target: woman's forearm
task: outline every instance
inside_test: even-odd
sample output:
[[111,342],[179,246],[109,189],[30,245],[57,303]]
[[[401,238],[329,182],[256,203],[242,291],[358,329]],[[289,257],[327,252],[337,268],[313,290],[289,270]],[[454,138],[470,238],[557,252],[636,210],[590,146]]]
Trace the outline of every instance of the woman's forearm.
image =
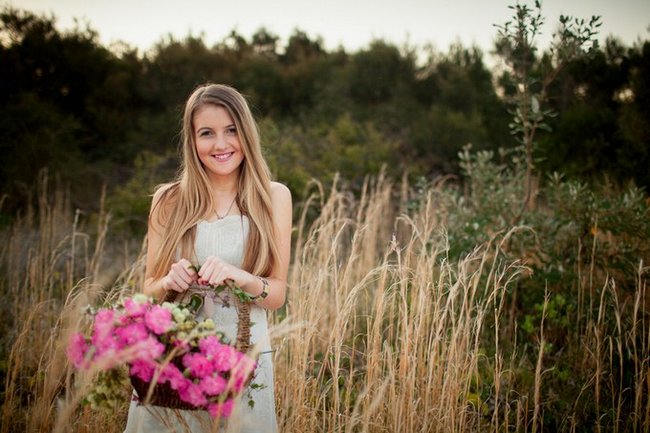
[[162,300],[166,292],[164,285],[163,279],[155,279],[151,277],[146,279],[144,285],[143,291],[145,295],[149,296],[155,299]]

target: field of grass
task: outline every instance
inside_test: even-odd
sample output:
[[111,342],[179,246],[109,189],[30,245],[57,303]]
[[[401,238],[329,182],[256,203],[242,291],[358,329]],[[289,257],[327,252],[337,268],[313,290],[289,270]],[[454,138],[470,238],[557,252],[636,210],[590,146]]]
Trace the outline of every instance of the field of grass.
[[[650,301],[647,294],[648,266],[640,256],[622,281],[599,264],[613,244],[597,237],[572,239],[580,258],[562,283],[548,282],[535,290],[543,296],[538,306],[527,305],[536,270],[547,255],[524,247],[523,239],[543,235],[524,225],[509,227],[481,225],[484,240],[460,253],[454,253],[463,202],[449,197],[444,182],[429,184],[418,191],[404,182],[396,185],[381,177],[367,182],[360,193],[353,194],[336,183],[326,190],[316,184],[294,222],[294,241],[287,306],[269,316],[274,328],[276,399],[281,432],[433,432],[650,431]],[[127,399],[111,413],[98,412],[79,404],[84,385],[74,381],[64,351],[66,340],[82,320],[84,306],[100,304],[140,290],[143,266],[142,241],[111,233],[110,209],[103,208],[97,215],[75,213],[65,192],[48,192],[45,179],[38,204],[0,231],[0,280],[2,327],[0,368],[4,383],[1,432],[122,432],[126,421]]]

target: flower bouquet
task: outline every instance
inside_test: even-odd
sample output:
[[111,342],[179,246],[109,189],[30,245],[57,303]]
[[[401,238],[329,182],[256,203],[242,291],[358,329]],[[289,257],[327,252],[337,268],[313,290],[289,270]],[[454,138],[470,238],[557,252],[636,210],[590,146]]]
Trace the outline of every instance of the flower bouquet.
[[196,314],[201,304],[201,299],[192,298],[189,303],[183,305],[167,302],[159,304],[144,295],[137,295],[121,300],[111,308],[103,308],[92,312],[95,318],[89,337],[77,332],[71,337],[67,350],[68,357],[76,368],[82,370],[96,369],[100,371],[98,382],[88,401],[95,403],[97,394],[108,394],[111,383],[115,382],[116,372],[127,366],[130,379],[141,403],[165,407],[189,410],[206,410],[214,417],[228,417],[232,409],[234,398],[244,391],[251,379],[257,362],[245,353],[248,343],[237,348],[225,342],[222,334],[216,330],[211,319],[198,319]]

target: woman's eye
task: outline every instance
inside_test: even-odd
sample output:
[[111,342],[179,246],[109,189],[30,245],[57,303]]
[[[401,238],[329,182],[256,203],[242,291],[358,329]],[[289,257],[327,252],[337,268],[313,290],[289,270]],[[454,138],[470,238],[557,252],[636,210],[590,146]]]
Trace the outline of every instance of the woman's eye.
[[201,130],[203,131],[199,131],[199,136],[202,137],[210,135],[210,131],[206,130]]
[[235,135],[237,134],[237,130],[236,127],[231,127],[226,130],[226,132],[230,135]]

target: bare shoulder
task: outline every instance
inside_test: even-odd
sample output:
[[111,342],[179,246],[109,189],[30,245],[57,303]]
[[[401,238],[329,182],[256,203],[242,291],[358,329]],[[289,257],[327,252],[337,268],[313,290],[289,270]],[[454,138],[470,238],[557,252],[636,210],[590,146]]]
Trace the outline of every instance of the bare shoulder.
[[163,184],[158,186],[154,192],[152,202],[153,206],[171,201],[169,199],[174,195],[173,193],[177,190],[178,186],[178,182],[174,182],[170,183]]
[[178,183],[172,183],[164,184],[157,188],[153,195],[150,213],[150,222],[156,230],[165,225],[174,206],[176,201],[176,196],[175,192],[177,191]]
[[277,182],[271,182],[271,196],[274,206],[291,207],[291,202],[292,200],[291,193],[288,187],[281,183]]

